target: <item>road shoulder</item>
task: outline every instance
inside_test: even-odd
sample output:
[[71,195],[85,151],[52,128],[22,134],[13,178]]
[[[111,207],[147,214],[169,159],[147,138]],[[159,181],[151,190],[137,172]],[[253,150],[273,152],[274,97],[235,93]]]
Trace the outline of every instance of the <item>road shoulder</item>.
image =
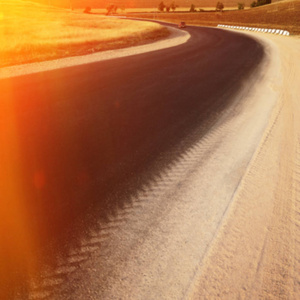
[[299,128],[299,109],[297,103],[297,95],[299,95],[299,86],[297,82],[300,72],[297,54],[300,48],[299,38],[273,37],[264,37],[260,35],[255,35],[267,46],[266,50],[271,60],[273,66],[277,65],[278,71],[269,73],[269,79],[266,83],[271,91],[279,95],[267,128],[259,146],[235,195],[229,212],[222,225],[207,255],[200,265],[196,279],[187,298],[192,299],[234,299],[239,298],[264,299],[268,298],[277,299],[298,299],[300,295],[299,278],[299,260],[299,218],[300,214],[299,197]]
[[164,49],[177,46],[187,42],[191,35],[187,32],[170,27],[168,27],[170,34],[168,38],[148,44],[144,45],[121,49],[111,50],[85,55],[65,58],[48,61],[18,65],[4,68],[0,68],[0,79],[21,76],[41,72],[49,71],[57,69],[66,68],[75,66],[82,65],[113,59],[145,53]]

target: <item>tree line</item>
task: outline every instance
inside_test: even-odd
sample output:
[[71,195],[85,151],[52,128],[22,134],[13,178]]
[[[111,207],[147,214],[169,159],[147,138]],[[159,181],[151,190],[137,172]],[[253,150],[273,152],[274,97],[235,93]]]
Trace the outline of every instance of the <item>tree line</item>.
[[[170,5],[165,5],[163,1],[161,1],[158,5],[158,11],[162,12],[166,11],[167,12],[173,11],[173,12],[180,6],[177,6],[174,0]],[[269,4],[273,1],[271,0],[256,0],[258,1],[253,1],[250,5],[251,8],[263,5]],[[107,11],[106,15],[116,14],[117,10],[118,10],[118,6],[114,4],[110,4],[106,7]],[[217,2],[216,7],[216,11],[223,11],[225,6],[222,2]],[[191,4],[189,12],[197,12],[196,6],[193,4]],[[237,5],[238,9],[241,10],[245,8],[245,4],[240,2]],[[91,7],[86,7],[84,11],[84,13],[91,13]],[[205,11],[203,9],[199,9],[200,13],[201,12]],[[120,9],[124,10],[124,7]]]
[[169,12],[171,10],[174,12],[178,6],[179,5],[176,5],[174,1],[169,5],[165,5],[163,1],[161,1],[158,6],[158,10],[162,12],[165,10],[167,12]]

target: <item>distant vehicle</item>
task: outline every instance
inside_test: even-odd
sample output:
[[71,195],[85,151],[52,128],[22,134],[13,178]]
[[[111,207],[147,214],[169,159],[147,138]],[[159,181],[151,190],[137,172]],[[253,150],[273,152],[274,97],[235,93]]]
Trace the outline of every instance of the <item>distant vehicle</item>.
[[186,23],[184,22],[180,22],[178,26],[178,28],[186,28]]

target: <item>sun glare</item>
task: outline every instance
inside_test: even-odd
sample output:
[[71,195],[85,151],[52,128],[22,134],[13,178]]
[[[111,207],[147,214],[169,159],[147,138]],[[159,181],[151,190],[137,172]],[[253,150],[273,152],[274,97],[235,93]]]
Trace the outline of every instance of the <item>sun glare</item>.
[[[35,251],[35,244],[33,235],[29,225],[28,212],[30,208],[26,202],[22,187],[22,162],[20,159],[20,153],[19,136],[13,101],[14,91],[10,81],[6,81],[6,86],[3,91],[3,85],[1,86],[2,90],[1,106],[0,135],[0,166],[0,187],[1,195],[0,218],[0,242],[1,246],[0,253],[0,280],[3,284],[2,287],[8,286],[15,281],[14,274],[17,270],[22,270],[28,274],[34,273],[35,265],[33,254]],[[5,291],[0,290],[0,295]]]
[[112,18],[107,18],[102,15],[97,14],[93,15],[67,9],[51,7],[30,2],[13,0],[5,2],[0,8],[0,13],[2,20],[0,23],[0,68],[14,64],[20,64],[46,60],[73,55],[80,55],[113,48],[131,46],[133,41],[137,42],[153,31],[152,37],[159,36],[157,32],[163,30],[161,26],[145,22],[136,27],[135,23],[131,21]]

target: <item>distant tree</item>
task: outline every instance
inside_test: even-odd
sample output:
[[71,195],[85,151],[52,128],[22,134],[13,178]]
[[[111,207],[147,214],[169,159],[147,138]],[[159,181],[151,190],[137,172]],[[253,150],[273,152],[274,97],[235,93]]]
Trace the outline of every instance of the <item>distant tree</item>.
[[174,12],[178,6],[179,5],[176,5],[174,1],[173,1],[170,6],[171,10]]
[[109,4],[106,9],[107,9],[107,13],[106,15],[114,14],[116,13],[118,8],[117,5],[111,4]]
[[224,8],[224,6],[222,2],[217,2],[216,6],[216,10],[218,11],[222,11]]
[[238,10],[243,10],[245,6],[245,4],[243,3],[238,3]]
[[255,1],[253,1],[250,5],[251,9],[252,8],[257,6],[257,2]]
[[190,11],[191,12],[196,12],[196,8],[194,4],[191,4]]
[[166,12],[170,12],[170,6],[166,6]]
[[256,2],[256,6],[260,6],[268,4],[271,4],[271,0],[259,0]]
[[91,13],[91,7],[87,7],[84,9],[84,13]]
[[266,0],[258,0],[257,2],[257,6],[261,6],[266,4]]
[[166,6],[165,5],[163,1],[159,3],[158,8],[159,11],[163,12]]

